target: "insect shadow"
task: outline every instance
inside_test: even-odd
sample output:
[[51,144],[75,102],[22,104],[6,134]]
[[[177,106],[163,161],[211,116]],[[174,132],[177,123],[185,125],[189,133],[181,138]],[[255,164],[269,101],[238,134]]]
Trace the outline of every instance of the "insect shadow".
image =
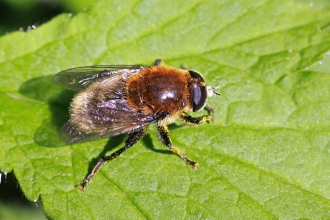
[[19,91],[21,94],[29,98],[34,101],[39,102],[42,104],[48,104],[51,115],[40,115],[40,117],[45,117],[42,122],[42,123],[37,129],[34,135],[34,141],[39,145],[47,147],[54,147],[65,146],[66,144],[61,141],[58,137],[58,132],[62,126],[69,118],[69,114],[68,110],[70,102],[74,95],[72,91],[62,89],[61,87],[57,86],[52,83],[52,75],[48,75],[31,79],[25,82],[20,86]]
[[146,134],[142,140],[142,141],[147,148],[155,152],[165,154],[172,154],[174,153],[169,150],[165,148],[163,149],[157,149],[154,147],[155,145],[153,142],[152,138],[151,138],[150,134]]

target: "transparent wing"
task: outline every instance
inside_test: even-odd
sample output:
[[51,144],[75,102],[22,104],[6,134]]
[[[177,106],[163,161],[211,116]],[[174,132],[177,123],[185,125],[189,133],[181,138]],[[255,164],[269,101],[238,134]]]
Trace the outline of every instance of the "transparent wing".
[[59,135],[60,139],[69,144],[88,142],[111,137],[119,135],[128,133],[152,123],[156,122],[168,116],[168,112],[160,112],[153,115],[144,115],[138,112],[133,112],[123,111],[121,110],[112,111],[118,120],[114,120],[112,119],[110,123],[106,121],[106,118],[102,118],[100,121],[94,122],[98,127],[94,131],[93,129],[86,131],[79,129],[79,124],[70,120],[61,128]]
[[141,127],[143,127],[139,125],[133,126],[131,126],[127,124],[125,125],[123,124],[119,127],[115,126],[111,126],[111,128],[106,129],[102,132],[88,131],[90,132],[80,130],[78,126],[70,120],[61,128],[59,135],[59,138],[66,143],[71,144],[88,142],[111,137],[116,136],[122,134],[128,133]]
[[53,77],[53,82],[58,85],[63,86],[71,90],[78,91],[82,90],[92,83],[104,77],[109,77],[128,72],[140,71],[143,66],[135,65],[99,65],[95,66],[78,67],[70,69],[65,70],[58,73]]

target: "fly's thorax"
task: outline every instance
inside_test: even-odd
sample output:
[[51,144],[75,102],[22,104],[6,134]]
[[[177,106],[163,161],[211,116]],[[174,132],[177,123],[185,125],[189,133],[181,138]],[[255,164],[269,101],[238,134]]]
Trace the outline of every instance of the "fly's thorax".
[[148,114],[152,114],[157,112],[166,111],[170,113],[170,115],[178,111],[182,111],[189,103],[189,86],[191,79],[189,72],[185,70],[163,66],[154,66],[152,67],[142,69],[140,73],[131,77],[127,82],[126,87],[126,95],[128,103],[133,107],[137,109],[145,112]]

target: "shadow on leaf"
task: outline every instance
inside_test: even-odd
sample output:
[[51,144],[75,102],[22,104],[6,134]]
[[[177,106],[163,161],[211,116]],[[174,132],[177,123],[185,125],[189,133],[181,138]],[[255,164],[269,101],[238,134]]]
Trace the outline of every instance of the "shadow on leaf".
[[36,131],[34,135],[34,141],[39,145],[47,147],[56,147],[63,146],[67,145],[58,138],[58,132],[60,129],[69,118],[69,111],[68,111],[70,102],[74,96],[74,92],[64,89],[52,83],[52,75],[35,78],[30,80],[23,83],[19,89],[19,92],[24,95],[35,100],[41,101],[49,104],[49,108],[51,113],[51,117],[43,120],[43,122]]
[[165,147],[165,149],[157,149],[153,146],[155,146],[153,143],[152,139],[148,133],[142,140],[142,141],[147,148],[155,152],[165,154],[173,154],[170,150],[163,145],[161,145]]

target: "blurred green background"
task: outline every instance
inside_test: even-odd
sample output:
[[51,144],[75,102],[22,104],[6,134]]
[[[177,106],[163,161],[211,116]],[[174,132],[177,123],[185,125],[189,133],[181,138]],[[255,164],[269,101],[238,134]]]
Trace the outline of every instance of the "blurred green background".
[[[28,31],[33,28],[41,25],[61,13],[69,13],[76,14],[92,5],[95,0],[14,0],[0,0],[0,37],[15,31]],[[21,191],[18,183],[13,173],[5,174],[1,173],[0,180],[0,219],[6,220],[7,219],[13,220],[32,219],[36,220],[41,219],[46,219],[42,206],[41,201],[32,202],[27,200]]]
[[37,26],[41,25],[54,17],[59,14],[64,13],[70,13],[75,14],[87,8],[92,5],[95,0],[33,0],[0,0],[0,36],[14,31],[21,30],[25,31],[30,29],[33,25]]

